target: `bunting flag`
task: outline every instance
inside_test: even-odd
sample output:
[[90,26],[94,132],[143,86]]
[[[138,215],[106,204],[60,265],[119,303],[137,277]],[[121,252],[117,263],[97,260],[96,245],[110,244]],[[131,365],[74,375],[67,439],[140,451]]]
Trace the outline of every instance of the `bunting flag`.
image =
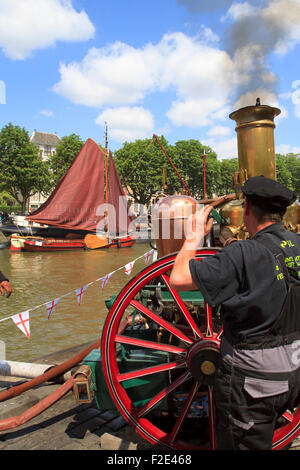
[[[44,303],[21,313],[5,318],[0,319],[0,323],[7,320],[12,319],[18,328],[30,339],[29,313],[43,306],[47,306],[46,307],[49,319],[57,304],[62,298],[72,294],[73,296],[76,291],[77,301],[80,306],[85,292],[89,285],[94,283],[89,283],[83,287],[70,292],[65,294],[58,298],[49,302]],[[125,269],[125,274],[130,275],[131,274],[133,267],[136,261],[144,257],[145,264],[149,262],[152,254],[153,254],[152,262],[157,259],[157,250],[152,249],[148,252],[142,255],[124,266],[120,267],[116,270],[93,282],[100,282],[103,290],[112,275],[117,271]]]
[[28,338],[30,338],[30,333],[29,316],[29,312],[27,309],[27,311],[17,314],[11,317],[13,321],[18,327],[27,337]]
[[81,305],[82,299],[84,294],[88,287],[88,285],[85,285],[85,286],[76,290],[76,293],[78,305]]
[[134,265],[135,261],[135,260],[125,265],[124,270],[125,268],[125,274],[130,275]]
[[153,249],[148,252],[144,254],[145,262],[146,265],[149,261],[154,251]]
[[106,285],[109,279],[115,271],[113,272],[112,272],[109,274],[108,274],[100,279],[102,288],[103,290]]
[[48,315],[48,321],[50,317],[50,316],[54,310],[56,306],[60,299],[60,297],[58,298],[47,303],[46,302],[46,307]]

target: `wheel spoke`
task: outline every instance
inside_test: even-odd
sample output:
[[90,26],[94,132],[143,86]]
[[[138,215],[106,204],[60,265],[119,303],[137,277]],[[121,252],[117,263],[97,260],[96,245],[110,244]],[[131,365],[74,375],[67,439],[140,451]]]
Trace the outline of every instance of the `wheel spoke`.
[[213,332],[212,315],[212,309],[205,300],[204,303],[205,318],[206,328],[206,338],[211,337],[213,336]]
[[130,305],[137,309],[142,313],[155,322],[167,330],[178,338],[186,343],[191,344],[194,342],[190,339],[179,330],[171,324],[163,319],[163,318],[154,313],[142,304],[135,300],[130,301]]
[[191,375],[190,375],[189,371],[188,371],[178,378],[171,384],[154,397],[143,407],[138,411],[138,418],[141,418],[147,413],[161,401],[168,395],[174,391],[177,388],[182,385],[185,381],[189,379]]
[[156,366],[150,367],[143,369],[125,373],[121,374],[117,377],[118,382],[122,382],[126,380],[134,379],[140,377],[152,374],[154,374],[171,370],[185,366],[185,361],[181,360],[177,361],[175,361],[170,363],[162,364]]
[[223,332],[223,326],[222,326],[217,334],[216,339],[220,341],[221,340],[221,336]]
[[165,284],[177,305],[181,310],[182,313],[189,325],[193,331],[195,336],[200,337],[198,338],[204,339],[204,338],[194,320],[188,311],[178,292],[175,290],[171,288],[169,278],[166,274],[161,275],[161,276]]
[[148,349],[153,349],[157,350],[164,351],[176,354],[182,354],[186,352],[186,348],[181,348],[168,344],[153,342],[127,336],[120,335],[116,335],[114,341],[118,343],[127,344]]
[[213,387],[209,386],[208,389],[208,398],[209,420],[209,427],[210,449],[214,451],[217,447],[216,428],[216,416],[215,407],[214,396]]
[[[108,313],[102,333],[101,350],[103,372],[111,397],[125,419],[129,420],[139,434],[154,445],[158,443],[179,450],[201,449],[217,449],[216,418],[214,388],[210,379],[202,383],[197,374],[198,355],[201,369],[206,373],[204,362],[217,360],[220,342],[223,332],[221,315],[215,306],[211,307],[195,293],[181,293],[171,288],[169,275],[176,258],[174,253],[161,258],[145,268],[125,285],[117,297]],[[287,413],[283,415],[285,424],[274,432],[273,448],[280,448],[300,433],[300,407],[298,412],[293,415]],[[128,324],[128,312],[134,311],[144,318],[145,324],[138,328],[125,328]],[[197,250],[196,259],[199,260],[215,254],[219,249],[204,249]],[[199,438],[188,431],[198,416],[204,418],[198,426]],[[153,297],[157,301],[158,309],[143,300]],[[134,359],[137,352],[137,360]]]
[[170,442],[173,444],[176,439],[181,428],[183,424],[189,409],[191,405],[199,386],[199,382],[195,381],[191,390],[186,400],[183,408],[174,426],[170,435]]

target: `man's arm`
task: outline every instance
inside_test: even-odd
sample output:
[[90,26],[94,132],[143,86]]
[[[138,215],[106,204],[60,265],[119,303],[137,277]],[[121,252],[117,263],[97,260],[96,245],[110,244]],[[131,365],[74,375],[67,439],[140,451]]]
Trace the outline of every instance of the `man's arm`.
[[9,281],[1,271],[0,272],[0,292],[2,296],[6,294],[6,298],[10,296],[12,292],[12,288]]
[[211,206],[207,206],[202,210],[195,213],[191,218],[189,222],[190,226],[184,243],[175,260],[175,262],[171,273],[170,280],[171,287],[179,291],[194,290],[198,288],[194,281],[193,281],[189,267],[189,261],[194,258],[201,241],[210,231],[213,223],[213,219],[211,219],[207,222],[208,217],[213,207]]

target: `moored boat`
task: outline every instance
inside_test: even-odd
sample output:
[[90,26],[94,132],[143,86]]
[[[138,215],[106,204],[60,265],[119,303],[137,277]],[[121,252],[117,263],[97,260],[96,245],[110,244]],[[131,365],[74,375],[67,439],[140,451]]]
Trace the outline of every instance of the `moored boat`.
[[46,239],[24,239],[23,245],[21,249],[23,251],[30,251],[34,252],[49,251],[74,250],[83,249],[85,248],[85,244],[83,239],[76,239],[78,240],[70,239],[50,239],[44,238]]
[[[134,235],[135,229],[132,218],[129,214],[127,201],[111,152],[105,154],[99,146],[92,140],[88,139],[70,167],[47,200],[33,213],[26,217],[29,222],[46,225],[48,229],[52,227],[57,229],[80,234],[80,239],[91,233],[95,238],[99,232],[105,233],[105,240],[101,246],[95,246],[95,248],[114,247],[125,247],[132,246],[136,239]],[[67,244],[61,243],[60,249],[69,249]],[[32,243],[26,243],[26,246],[40,246]]]

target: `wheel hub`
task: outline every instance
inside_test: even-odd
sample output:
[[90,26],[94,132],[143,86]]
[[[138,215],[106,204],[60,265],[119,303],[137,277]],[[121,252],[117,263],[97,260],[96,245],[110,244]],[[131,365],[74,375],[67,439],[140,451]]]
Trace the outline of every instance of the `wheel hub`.
[[213,385],[219,358],[219,348],[217,343],[213,341],[209,340],[199,340],[192,345],[188,352],[187,361],[187,365],[190,372],[193,377],[200,383],[206,385]]

